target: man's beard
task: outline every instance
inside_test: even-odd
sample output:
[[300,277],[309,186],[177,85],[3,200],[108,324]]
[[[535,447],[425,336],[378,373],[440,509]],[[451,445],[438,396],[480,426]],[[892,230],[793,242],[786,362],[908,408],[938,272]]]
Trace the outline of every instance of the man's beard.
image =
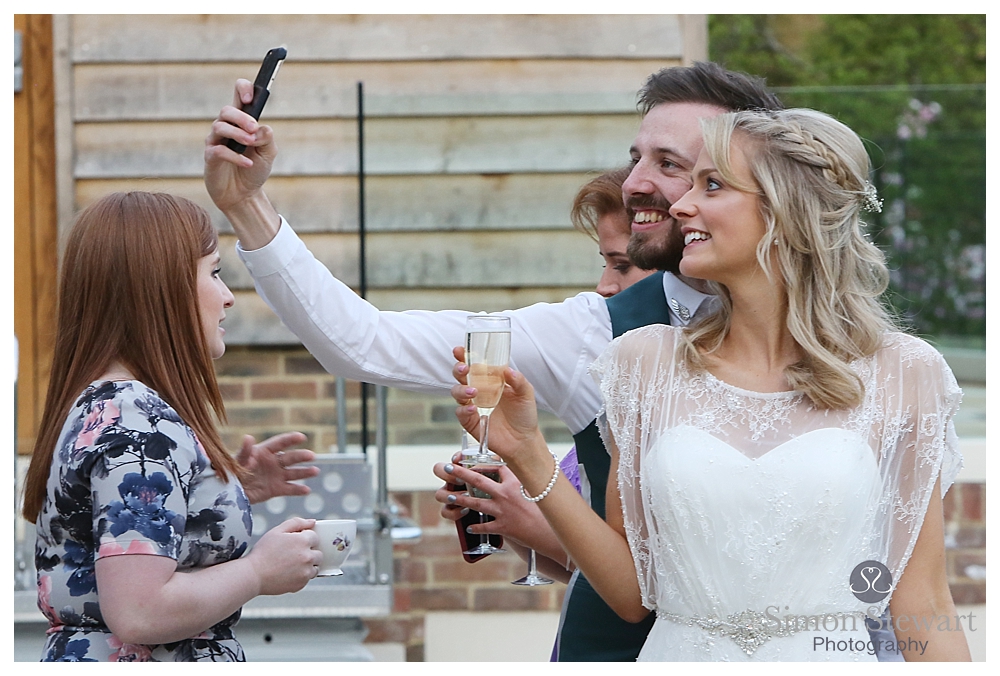
[[675,274],[679,274],[679,264],[683,255],[684,239],[679,227],[675,223],[665,236],[655,233],[638,232],[631,235],[627,248],[627,255],[633,263],[643,270],[661,270]]
[[[627,255],[635,265],[644,270],[661,270],[679,275],[679,264],[683,256],[684,238],[676,221],[670,217],[671,225],[666,234],[642,232],[632,233],[627,248]],[[671,205],[666,201],[651,195],[635,195],[626,199],[626,207],[630,221],[634,221],[635,209],[657,209],[667,213]]]

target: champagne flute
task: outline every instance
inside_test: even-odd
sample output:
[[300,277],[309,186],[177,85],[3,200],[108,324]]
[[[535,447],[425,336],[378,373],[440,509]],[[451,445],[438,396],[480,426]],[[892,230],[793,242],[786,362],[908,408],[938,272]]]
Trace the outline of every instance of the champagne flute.
[[[466,324],[466,346],[465,361],[469,368],[467,382],[470,387],[476,388],[477,393],[473,400],[480,417],[480,439],[478,453],[463,458],[462,465],[496,481],[500,480],[498,467],[506,464],[488,450],[488,435],[489,417],[501,398],[504,386],[504,372],[509,363],[510,345],[510,321],[508,317],[493,315],[469,315]],[[490,544],[488,535],[481,535],[480,544],[465,554],[489,554],[507,551]],[[471,493],[480,499],[491,499],[490,495],[472,488]],[[485,523],[485,515],[480,511],[480,523]]]
[[476,388],[477,393],[473,400],[480,417],[480,440],[479,452],[475,459],[481,463],[494,463],[496,458],[489,452],[488,444],[489,417],[498,404],[504,389],[504,372],[508,365],[510,352],[510,319],[504,316],[494,315],[469,315],[466,324],[466,345],[465,360],[469,369],[467,378],[468,386]]
[[523,577],[512,582],[512,584],[524,586],[537,586],[553,584],[553,580],[541,575],[537,572],[536,561],[536,554],[533,549],[529,549],[529,566],[527,574]]

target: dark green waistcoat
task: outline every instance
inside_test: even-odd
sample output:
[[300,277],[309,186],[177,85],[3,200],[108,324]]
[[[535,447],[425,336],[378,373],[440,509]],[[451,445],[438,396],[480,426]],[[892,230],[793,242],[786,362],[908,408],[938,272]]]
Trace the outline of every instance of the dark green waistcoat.
[[[621,619],[601,598],[581,573],[569,591],[559,638],[558,661],[635,661],[656,618],[652,613],[643,621],[633,624]],[[663,289],[662,273],[655,273],[607,300],[613,337],[617,337],[632,329],[652,324],[670,324],[670,315]],[[574,437],[578,461],[583,465],[590,484],[591,506],[601,517],[605,519],[605,495],[610,467],[610,458],[600,438],[595,421]],[[635,574],[632,569],[622,574]]]

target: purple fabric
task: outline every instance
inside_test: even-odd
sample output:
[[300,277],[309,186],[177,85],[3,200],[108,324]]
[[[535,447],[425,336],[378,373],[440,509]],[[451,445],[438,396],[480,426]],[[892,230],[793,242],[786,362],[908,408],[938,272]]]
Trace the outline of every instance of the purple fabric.
[[[560,469],[574,487],[578,493],[581,492],[581,485],[579,471],[579,464],[575,447],[574,445],[560,463]],[[550,662],[558,662],[558,637],[553,646],[552,652],[550,658]]]
[[574,445],[560,463],[560,468],[566,477],[567,477],[578,493],[581,492],[581,484],[579,472],[579,464],[575,447]]

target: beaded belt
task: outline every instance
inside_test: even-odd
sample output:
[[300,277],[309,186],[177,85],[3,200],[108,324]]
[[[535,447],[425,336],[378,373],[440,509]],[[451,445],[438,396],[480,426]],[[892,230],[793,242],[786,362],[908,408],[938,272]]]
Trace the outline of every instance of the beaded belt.
[[[732,640],[749,656],[772,638],[789,636],[801,631],[809,630],[809,623],[794,623],[784,622],[772,615],[753,610],[745,610],[729,615],[725,619],[697,616],[686,617],[663,611],[656,610],[657,617],[688,626],[696,626],[714,636],[725,636]],[[833,617],[839,620],[849,616],[858,617],[858,613],[841,613],[821,613],[815,617]],[[813,630],[819,629],[814,623]]]

